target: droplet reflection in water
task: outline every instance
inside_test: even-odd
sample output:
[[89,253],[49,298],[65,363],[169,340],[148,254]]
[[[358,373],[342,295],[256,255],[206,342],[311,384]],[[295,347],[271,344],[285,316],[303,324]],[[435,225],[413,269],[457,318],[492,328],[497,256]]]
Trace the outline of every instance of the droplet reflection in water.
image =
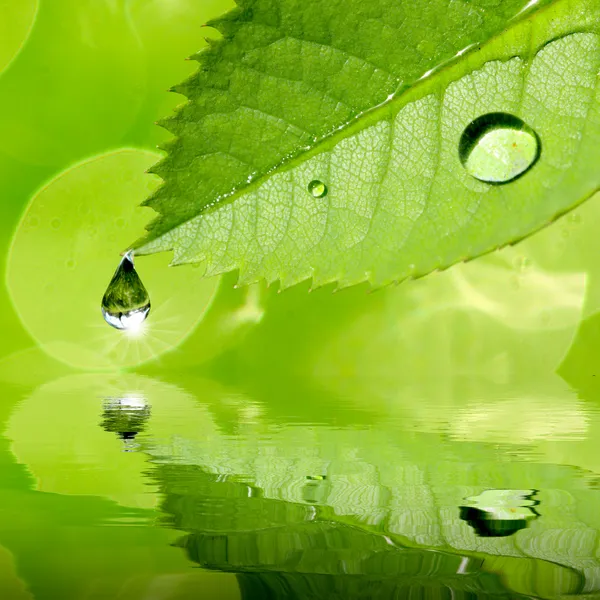
[[477,496],[470,497],[465,499],[468,505],[460,507],[460,518],[468,522],[479,537],[507,537],[527,527],[527,521],[539,517],[534,507],[538,505],[538,501],[533,499],[537,490],[512,490],[490,489]]
[[143,431],[150,417],[150,407],[145,398],[137,395],[133,395],[120,398],[108,398],[104,404],[103,419],[100,425],[105,431],[115,433],[122,439],[125,444],[125,451],[129,451],[134,450],[137,446],[133,441],[138,434]]
[[468,125],[461,136],[459,144],[459,157],[464,167],[470,175],[483,182],[494,184],[501,184],[511,182],[525,173],[535,164],[541,154],[541,144],[536,132],[516,116],[506,113],[489,113],[477,118]]
[[316,198],[321,198],[327,195],[328,189],[326,185],[322,181],[318,180],[314,180],[309,183],[308,187],[308,191]]
[[103,297],[101,306],[103,317],[108,324],[115,328],[134,332],[139,331],[140,327],[147,317],[151,307],[148,293],[134,267],[133,256],[132,252],[128,252],[121,261]]

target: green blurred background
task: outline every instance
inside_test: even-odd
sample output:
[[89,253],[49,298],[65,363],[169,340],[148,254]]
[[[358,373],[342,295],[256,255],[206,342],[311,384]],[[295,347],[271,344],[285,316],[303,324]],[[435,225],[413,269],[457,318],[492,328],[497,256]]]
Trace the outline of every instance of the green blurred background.
[[[524,243],[423,279],[372,293],[364,285],[334,294],[331,286],[310,292],[308,283],[282,293],[262,286],[235,289],[235,276],[200,281],[191,267],[168,269],[169,256],[141,257],[137,266],[154,302],[145,337],[130,339],[104,325],[98,304],[123,250],[140,235],[152,212],[136,207],[159,182],[144,171],[160,157],[156,146],[169,137],[153,123],[186,99],[166,91],[194,71],[198,63],[184,61],[216,33],[200,26],[232,5],[216,0],[0,0],[0,230],[3,282],[0,291],[0,597],[11,599],[301,597],[409,597],[411,590],[440,599],[452,588],[456,597],[557,597],[600,593],[599,530],[600,420],[597,357],[600,346],[600,269],[597,258],[598,197]],[[541,518],[509,539],[481,540],[457,516],[461,501],[488,488],[539,489]],[[150,406],[150,417],[129,449],[107,424],[106,399],[141,398]]]

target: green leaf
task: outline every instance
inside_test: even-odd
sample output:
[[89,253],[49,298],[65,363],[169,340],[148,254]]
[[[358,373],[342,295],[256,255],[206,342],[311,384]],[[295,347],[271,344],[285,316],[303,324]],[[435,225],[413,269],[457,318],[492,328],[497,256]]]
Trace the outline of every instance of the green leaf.
[[[236,10],[213,24],[225,37],[199,56],[201,71],[177,89],[191,100],[165,125],[178,137],[170,144],[168,157],[153,169],[165,183],[147,203],[161,214],[137,248],[138,254],[174,249],[174,263],[202,263],[208,276],[239,268],[240,283],[280,280],[283,288],[312,277],[314,286],[336,281],[343,287],[367,280],[376,286],[426,274],[523,238],[581,202],[600,187],[600,93],[597,86],[600,63],[600,0],[460,3],[428,2],[428,10],[414,10],[412,3],[386,0],[332,4],[286,0],[244,0]],[[502,186],[477,180],[462,166],[458,149],[465,127],[482,115],[500,112],[516,116],[535,132],[541,145],[541,157],[525,174]]]

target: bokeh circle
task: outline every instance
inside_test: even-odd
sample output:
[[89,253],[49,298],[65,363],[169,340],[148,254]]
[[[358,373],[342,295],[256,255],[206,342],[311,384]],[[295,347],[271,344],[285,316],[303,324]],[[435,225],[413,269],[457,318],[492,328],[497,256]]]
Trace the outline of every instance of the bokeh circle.
[[100,311],[101,298],[120,259],[119,253],[141,234],[152,213],[149,209],[142,209],[138,206],[159,184],[159,179],[144,172],[159,159],[159,154],[133,149],[122,149],[96,157],[67,169],[40,190],[29,203],[13,238],[7,264],[7,284],[12,301],[25,327],[45,352],[71,366],[87,370],[101,370],[134,367],[151,360],[178,346],[194,329],[211,303],[219,284],[218,278],[202,279],[189,267],[168,268],[169,256],[165,254],[139,258],[136,262],[138,272],[151,296],[152,311],[141,336],[131,337],[106,325]]

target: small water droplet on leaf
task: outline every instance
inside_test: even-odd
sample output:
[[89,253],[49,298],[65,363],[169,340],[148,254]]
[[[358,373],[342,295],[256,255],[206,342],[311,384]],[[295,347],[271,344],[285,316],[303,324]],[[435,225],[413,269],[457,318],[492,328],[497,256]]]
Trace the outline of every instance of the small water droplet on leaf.
[[308,187],[308,191],[316,198],[321,198],[327,195],[328,189],[326,185],[322,181],[318,180],[314,180],[309,183]]
[[461,136],[459,144],[459,157],[464,167],[470,175],[483,182],[495,184],[501,184],[511,182],[526,173],[537,161],[541,152],[541,144],[536,132],[516,116],[506,113],[488,113],[477,118],[466,127]]
[[121,261],[103,297],[101,306],[104,319],[111,326],[121,330],[137,330],[147,317],[151,308],[149,295],[134,267],[133,254],[129,251]]

